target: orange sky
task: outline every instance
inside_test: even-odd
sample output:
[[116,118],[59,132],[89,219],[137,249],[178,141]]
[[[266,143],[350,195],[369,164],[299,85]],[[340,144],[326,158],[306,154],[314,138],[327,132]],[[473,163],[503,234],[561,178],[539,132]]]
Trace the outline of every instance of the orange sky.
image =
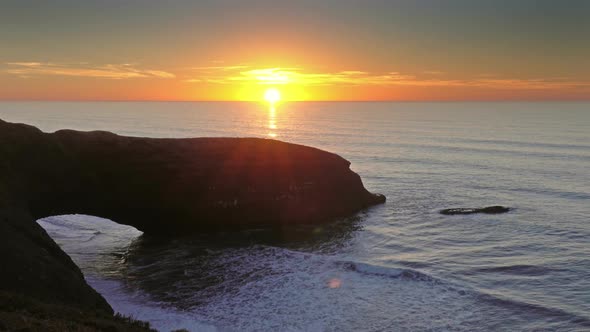
[[506,78],[483,75],[471,78],[457,79],[440,72],[423,72],[418,75],[395,72],[369,72],[358,70],[315,71],[292,67],[285,68],[242,65],[222,65],[202,66],[174,72],[129,65],[103,65],[99,66],[34,63],[9,63],[8,76],[3,78],[2,98],[30,100],[261,100],[265,91],[271,87],[280,90],[283,100],[504,100],[585,99],[590,91],[590,82],[569,80],[561,78],[539,79]]
[[63,0],[28,6],[18,1],[9,1],[0,13],[0,99],[9,100],[261,100],[265,90],[276,87],[285,100],[590,100],[590,48],[585,31],[590,31],[590,2],[572,0],[567,6],[554,2],[524,0],[519,2],[477,3],[465,1],[388,2],[369,0],[361,3],[351,0],[252,1],[178,2],[173,6],[160,1],[99,2],[81,2]]

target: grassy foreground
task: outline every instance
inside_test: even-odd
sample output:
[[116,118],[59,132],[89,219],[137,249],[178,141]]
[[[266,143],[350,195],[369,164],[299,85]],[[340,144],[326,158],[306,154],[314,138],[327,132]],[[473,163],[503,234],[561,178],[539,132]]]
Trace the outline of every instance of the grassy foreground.
[[49,332],[68,331],[78,331],[82,332],[101,331],[110,331],[114,332],[121,331],[157,331],[150,328],[149,323],[137,320],[117,314],[113,315],[100,311],[94,312],[80,310],[67,306],[56,304],[47,304],[31,298],[4,292],[0,292],[0,331],[45,331]]

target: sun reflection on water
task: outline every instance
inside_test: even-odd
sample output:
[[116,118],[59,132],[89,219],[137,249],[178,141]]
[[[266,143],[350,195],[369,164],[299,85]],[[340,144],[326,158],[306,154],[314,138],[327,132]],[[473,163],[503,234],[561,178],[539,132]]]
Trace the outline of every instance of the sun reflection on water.
[[277,135],[276,131],[278,128],[276,124],[276,109],[275,107],[272,103],[269,108],[269,112],[268,127],[269,131],[268,136],[269,136],[273,138],[277,137]]

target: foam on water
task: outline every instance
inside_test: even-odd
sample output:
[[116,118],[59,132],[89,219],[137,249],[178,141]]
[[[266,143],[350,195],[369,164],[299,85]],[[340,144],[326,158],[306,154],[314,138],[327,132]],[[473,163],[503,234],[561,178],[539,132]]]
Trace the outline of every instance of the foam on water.
[[140,320],[149,321],[152,327],[162,331],[167,331],[186,328],[192,331],[216,332],[221,330],[214,326],[200,321],[193,315],[187,314],[173,308],[167,308],[166,304],[151,301],[148,295],[140,291],[125,287],[124,280],[120,274],[120,266],[124,263],[126,254],[132,241],[139,237],[143,233],[132,227],[118,224],[106,219],[84,215],[67,215],[40,219],[38,222],[48,233],[72,258],[83,271],[87,282],[95,289],[102,294],[115,311]]
[[[263,245],[207,250],[207,264],[194,265],[185,255],[179,255],[177,251],[169,250],[171,246],[184,249],[192,257],[191,241],[181,244],[176,241],[148,249],[164,253],[157,258],[158,264],[154,265],[152,260],[134,262],[135,257],[128,251],[132,242],[140,233],[129,227],[118,225],[103,219],[85,216],[58,216],[38,221],[63,248],[77,248],[68,254],[85,270],[89,284],[102,293],[116,311],[150,322],[155,327],[162,330],[185,328],[198,331],[237,330],[253,331],[260,330],[319,331],[363,328],[368,320],[374,328],[388,328],[393,320],[399,330],[444,327],[449,316],[468,318],[473,299],[465,298],[464,293],[450,291],[446,286],[438,287],[431,283],[416,284],[429,278],[413,270],[380,267],[358,262],[342,261],[335,257]],[[87,257],[106,250],[123,253],[127,260],[124,264],[114,255],[109,257],[135,272],[122,273],[116,264],[104,264],[108,257],[103,257],[102,271],[89,270],[92,263]],[[169,265],[182,267],[182,277],[171,280],[169,276],[153,273]],[[173,291],[173,302],[165,295],[160,300],[158,294]],[[409,279],[400,282],[383,276]],[[411,314],[416,318],[410,321],[402,318]],[[198,280],[221,280],[202,284]],[[437,306],[423,306],[426,301]],[[93,237],[99,231],[102,238]],[[134,280],[139,278],[141,282],[134,285]]]
[[125,288],[122,282],[116,280],[93,277],[89,277],[85,279],[91,286],[104,296],[115,311],[136,319],[149,322],[151,327],[161,331],[171,331],[184,328],[190,331],[215,332],[220,332],[225,330],[223,329],[203,322],[194,314],[183,312],[174,308],[170,308],[166,303],[160,303],[151,301],[146,295],[140,292],[132,292],[127,288]]
[[[486,325],[490,329],[500,324],[499,319],[509,313],[506,308],[526,309],[535,315],[558,318],[581,325],[589,324],[584,318],[530,304],[514,302],[441,280],[414,269],[379,265],[348,260],[341,256],[262,245],[208,248],[204,251],[201,240],[189,239],[150,243],[137,242],[141,233],[130,227],[119,225],[107,220],[89,216],[71,215],[43,219],[38,221],[62,247],[73,249],[69,254],[84,271],[89,284],[102,294],[116,311],[135,318],[148,321],[156,328],[163,331],[184,328],[193,331],[258,331],[263,330],[308,331],[371,330],[394,329],[398,331],[431,330],[458,330],[471,331]],[[531,316],[527,314],[520,316],[511,314],[514,321],[522,323]],[[489,319],[490,314],[496,314],[498,319]],[[100,267],[92,269],[98,260]]]

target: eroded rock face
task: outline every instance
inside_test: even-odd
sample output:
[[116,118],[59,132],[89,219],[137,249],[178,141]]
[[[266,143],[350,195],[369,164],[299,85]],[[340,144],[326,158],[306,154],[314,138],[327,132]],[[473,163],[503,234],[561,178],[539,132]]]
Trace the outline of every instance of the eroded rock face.
[[461,215],[481,213],[488,214],[499,214],[509,212],[510,208],[502,206],[488,206],[490,207],[478,208],[458,208],[444,209],[440,211],[441,214],[446,215]]
[[[155,235],[173,235],[179,233],[238,229],[254,227],[275,227],[303,223],[317,223],[352,214],[360,209],[386,201],[384,196],[370,193],[363,187],[360,177],[350,170],[348,161],[334,154],[308,147],[273,140],[250,138],[219,138],[163,139],[125,137],[106,132],[79,132],[65,129],[48,135],[31,126],[0,121],[0,243],[3,255],[14,268],[0,277],[0,289],[34,293],[62,293],[65,301],[88,307],[97,306],[109,311],[108,304],[85,283],[79,270],[35,222],[39,218],[55,215],[79,213],[105,217]],[[39,262],[39,268],[30,268]]]

